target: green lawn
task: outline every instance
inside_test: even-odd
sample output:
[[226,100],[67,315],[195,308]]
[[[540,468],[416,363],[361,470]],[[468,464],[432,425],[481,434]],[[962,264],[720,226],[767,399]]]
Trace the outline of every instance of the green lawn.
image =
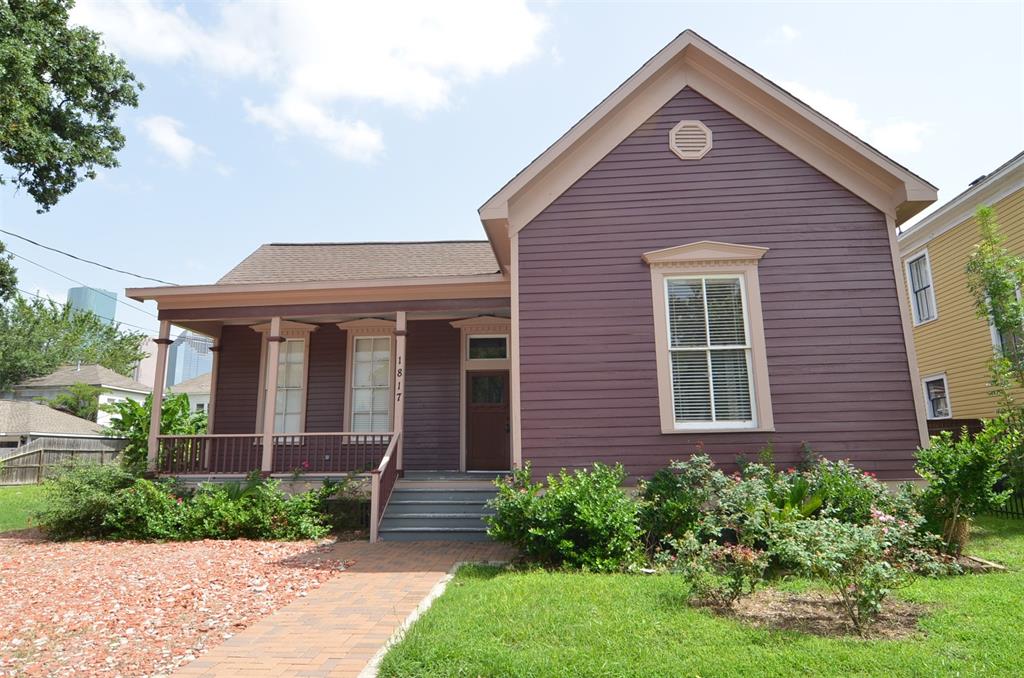
[[0,487],[0,532],[25,528],[29,526],[29,515],[42,508],[42,485],[25,485],[23,486],[10,486]]
[[758,630],[684,605],[686,587],[678,577],[505,572],[481,566],[463,567],[446,592],[384,658],[380,673],[384,677],[474,677],[599,676],[604,677],[771,676],[1020,676],[1024,668],[1024,520],[985,519],[978,524],[970,552],[1011,566],[1011,572],[919,581],[898,595],[933,608],[920,624],[924,633],[912,639],[898,641],[820,638],[789,631]]

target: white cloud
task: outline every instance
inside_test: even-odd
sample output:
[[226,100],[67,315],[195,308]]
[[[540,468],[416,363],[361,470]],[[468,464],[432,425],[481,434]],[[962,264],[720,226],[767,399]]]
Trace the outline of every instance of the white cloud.
[[168,116],[158,115],[142,119],[138,124],[139,128],[152,143],[181,167],[188,167],[197,153],[208,153],[207,149],[181,133],[183,123]]
[[183,6],[171,8],[149,0],[116,2],[89,0],[77,5],[72,18],[101,31],[110,46],[126,56],[161,63],[189,61],[218,74],[253,79],[271,88],[270,101],[259,101],[255,95],[242,102],[250,120],[267,126],[280,135],[302,134],[320,141],[340,157],[366,161],[383,151],[383,133],[365,118],[365,103],[397,106],[417,115],[448,106],[453,88],[485,77],[499,75],[538,56],[546,20],[520,0],[477,1],[341,3],[308,0],[256,3],[234,1],[221,4],[214,25],[200,25]]
[[872,121],[866,118],[856,103],[850,100],[834,96],[822,90],[815,89],[798,82],[789,81],[780,83],[782,87],[813,108],[828,117],[847,130],[875,146],[885,153],[910,153],[919,151],[923,147],[924,139],[933,129],[932,124],[926,121],[892,120],[881,122]]
[[768,35],[764,42],[775,45],[791,43],[798,39],[801,34],[799,30],[787,24],[783,24]]

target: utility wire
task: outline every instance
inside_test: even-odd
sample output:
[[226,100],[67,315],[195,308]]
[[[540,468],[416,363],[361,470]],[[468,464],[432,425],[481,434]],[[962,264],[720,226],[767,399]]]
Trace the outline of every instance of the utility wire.
[[167,285],[178,286],[177,284],[147,276],[142,275],[110,266],[72,254],[68,252],[49,246],[15,233],[0,228],[0,232],[20,239],[36,246],[58,253],[76,260],[91,264],[112,271],[120,273],[141,279]]
[[[153,332],[152,328],[148,328],[110,318],[93,313],[94,315],[103,320],[141,330],[149,334]],[[55,303],[52,299],[20,288],[14,288],[22,293],[45,301],[49,301]]]
[[141,312],[156,318],[159,316],[139,306],[132,305],[120,299],[116,293],[111,293],[106,290],[93,287],[39,263],[16,253],[8,249],[7,251],[16,257],[63,278],[86,288],[97,292],[108,298],[112,298],[116,303],[120,303],[128,308]]

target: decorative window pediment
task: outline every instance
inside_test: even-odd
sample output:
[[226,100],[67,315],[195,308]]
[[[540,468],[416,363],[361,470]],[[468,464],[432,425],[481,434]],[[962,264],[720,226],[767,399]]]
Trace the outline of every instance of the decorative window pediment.
[[394,334],[397,322],[391,320],[376,318],[364,318],[335,324],[338,328],[354,334]]
[[[281,336],[288,338],[302,338],[318,329],[319,325],[286,320],[281,320]],[[265,335],[269,335],[271,328],[271,322],[249,326],[251,329]]]
[[642,255],[643,260],[651,266],[665,266],[677,264],[692,264],[705,266],[756,263],[768,252],[768,248],[711,241],[696,242],[648,252]]

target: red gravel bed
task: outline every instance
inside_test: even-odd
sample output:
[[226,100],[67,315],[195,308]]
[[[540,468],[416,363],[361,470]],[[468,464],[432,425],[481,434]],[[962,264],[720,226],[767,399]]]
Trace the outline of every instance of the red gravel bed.
[[0,676],[163,676],[292,600],[302,596],[345,568],[332,554],[332,545],[307,542],[205,541],[178,543],[94,542],[52,543],[30,534],[0,534]]

